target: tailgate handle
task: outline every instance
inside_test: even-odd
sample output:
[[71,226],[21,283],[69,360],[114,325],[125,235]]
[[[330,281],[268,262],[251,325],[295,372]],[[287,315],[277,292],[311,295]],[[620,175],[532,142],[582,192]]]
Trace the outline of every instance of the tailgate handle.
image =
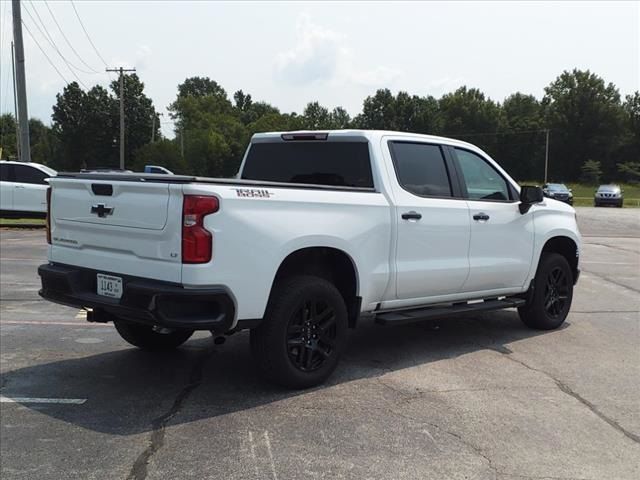
[[110,184],[93,184],[92,183],[91,188],[94,194],[100,196],[112,196],[113,192],[113,186]]

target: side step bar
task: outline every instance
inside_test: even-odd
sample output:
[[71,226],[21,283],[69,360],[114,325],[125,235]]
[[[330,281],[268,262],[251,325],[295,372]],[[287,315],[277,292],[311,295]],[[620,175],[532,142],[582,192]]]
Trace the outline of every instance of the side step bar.
[[508,298],[488,300],[471,303],[459,303],[446,306],[437,306],[418,309],[385,312],[376,315],[375,322],[381,325],[387,326],[394,325],[404,325],[413,323],[428,319],[452,316],[464,313],[486,311],[518,307],[526,303],[524,299],[513,297]]

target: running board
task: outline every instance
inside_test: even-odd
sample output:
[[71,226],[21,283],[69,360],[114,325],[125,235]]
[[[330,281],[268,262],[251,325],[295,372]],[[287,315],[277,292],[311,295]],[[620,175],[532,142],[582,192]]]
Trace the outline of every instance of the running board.
[[441,318],[465,313],[495,310],[522,306],[526,303],[524,299],[512,297],[502,299],[488,300],[471,303],[463,303],[453,304],[449,306],[437,306],[418,309],[385,312],[377,314],[375,318],[375,322],[382,325],[403,325],[417,322],[428,319],[437,318]]

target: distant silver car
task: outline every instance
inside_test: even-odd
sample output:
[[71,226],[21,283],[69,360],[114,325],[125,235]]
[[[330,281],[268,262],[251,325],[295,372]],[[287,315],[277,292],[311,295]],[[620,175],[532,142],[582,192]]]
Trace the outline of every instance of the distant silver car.
[[620,186],[612,184],[606,185],[600,185],[596,191],[594,197],[594,206],[597,207],[607,205],[613,205],[619,208],[623,207],[623,191]]

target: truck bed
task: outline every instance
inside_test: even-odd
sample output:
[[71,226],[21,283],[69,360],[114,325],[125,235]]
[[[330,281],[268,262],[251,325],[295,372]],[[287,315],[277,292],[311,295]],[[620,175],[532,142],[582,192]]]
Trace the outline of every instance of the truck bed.
[[72,172],[60,172],[56,177],[83,180],[118,181],[143,182],[164,183],[180,184],[197,183],[227,185],[237,185],[249,188],[254,187],[295,188],[299,189],[332,190],[342,191],[375,192],[375,187],[358,187],[297,183],[262,181],[251,180],[232,178],[220,178],[180,175],[176,175],[136,173],[132,174],[128,173],[94,173]]

